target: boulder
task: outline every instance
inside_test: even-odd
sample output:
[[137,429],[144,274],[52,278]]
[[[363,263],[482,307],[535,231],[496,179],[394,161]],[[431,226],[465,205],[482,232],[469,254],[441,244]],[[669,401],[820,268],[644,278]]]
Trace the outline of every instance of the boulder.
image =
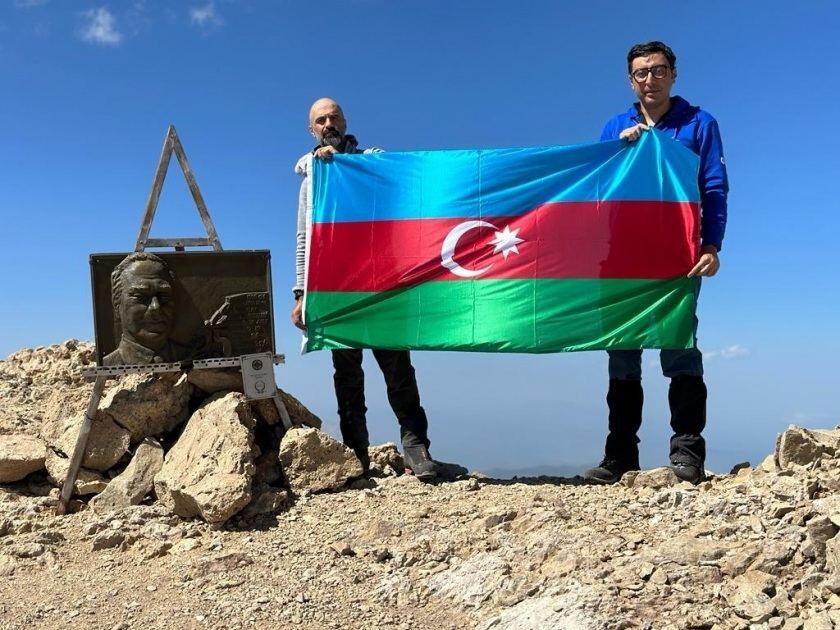
[[[106,488],[108,481],[100,472],[87,469],[83,467],[79,469],[76,480],[74,484],[74,494],[79,495],[84,495],[97,494],[101,492]],[[69,459],[56,453],[51,449],[47,449],[47,455],[45,461],[45,466],[50,479],[57,487],[61,487],[66,479],[69,468]]]
[[130,433],[132,445],[141,442],[147,437],[154,437],[171,431],[182,423],[187,417],[190,388],[186,375],[172,374],[128,374],[107,392],[100,404],[99,414],[106,414]]
[[776,611],[776,607],[772,600],[775,590],[776,578],[769,574],[755,570],[751,570],[736,577],[724,587],[722,593],[737,615],[754,623],[759,624],[763,623],[770,619]]
[[182,435],[166,455],[163,466],[154,481],[155,492],[161,502],[182,517],[198,516],[211,523],[226,521],[250,502],[255,452],[253,437],[255,422],[248,402],[243,394],[235,392],[212,395],[190,418]]
[[776,460],[782,469],[789,469],[794,466],[806,466],[819,459],[823,454],[834,455],[840,447],[840,430],[809,430],[792,425],[778,437],[776,447]]
[[390,442],[379,445],[374,445],[369,448],[369,454],[371,466],[380,470],[385,471],[389,468],[399,474],[403,472],[405,468],[404,460],[397,447],[393,442]]
[[646,488],[657,489],[672,487],[677,485],[682,482],[671,469],[667,467],[661,467],[640,472],[633,478],[632,487],[637,488],[648,487]]
[[[321,428],[323,422],[301,403],[298,399],[282,390],[278,389],[279,395],[289,415],[291,422],[295,425],[301,425],[316,428]],[[273,425],[281,421],[279,412],[273,399],[260,399],[262,400],[250,401],[256,413],[266,424]]]
[[[98,411],[92,422],[81,466],[91,470],[106,471],[115,465],[129,449],[130,436],[128,431],[114,422],[107,414]],[[83,421],[85,410],[66,415],[59,413],[54,414],[45,424],[43,431],[45,437],[52,448],[69,457],[73,454]]]
[[813,502],[813,509],[820,514],[828,517],[836,526],[840,527],[840,495],[836,494],[833,494],[826,497],[818,499]]
[[190,384],[199,389],[207,395],[231,391],[243,392],[243,384],[241,372],[238,368],[229,368],[227,369],[199,369],[190,371],[187,375],[187,380]]
[[453,599],[469,607],[479,607],[486,600],[497,591],[505,587],[510,581],[511,567],[506,561],[493,553],[483,552],[469,558],[463,562],[444,571],[429,577],[426,581],[426,586],[430,592],[440,597]]
[[280,448],[280,460],[286,480],[293,492],[298,493],[306,490],[313,492],[340,489],[348,480],[363,475],[362,465],[351,450],[331,436],[313,428],[292,428],[283,438]]
[[137,448],[130,462],[124,471],[109,482],[104,491],[90,501],[91,508],[98,513],[103,513],[124,508],[133,505],[139,504],[153,487],[155,475],[161,470],[164,460],[163,449],[157,441],[151,438],[146,438]]
[[47,448],[42,440],[25,435],[0,435],[0,483],[19,481],[31,473],[44,468]]

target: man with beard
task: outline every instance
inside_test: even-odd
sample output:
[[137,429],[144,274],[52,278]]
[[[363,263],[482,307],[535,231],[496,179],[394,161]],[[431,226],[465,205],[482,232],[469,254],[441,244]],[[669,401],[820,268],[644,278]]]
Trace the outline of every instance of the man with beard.
[[[669,135],[699,156],[699,185],[701,200],[701,246],[699,259],[688,273],[688,277],[697,277],[697,292],[700,286],[700,278],[715,276],[720,266],[718,255],[722,245],[727,217],[728,179],[718,124],[711,115],[670,92],[677,78],[676,57],[671,48],[658,40],[632,46],[627,57],[629,82],[638,100],[625,112],[609,120],[603,129],[601,140],[637,141],[651,126]],[[692,349],[666,349],[659,352],[663,375],[671,379],[668,397],[673,435],[670,441],[670,467],[679,478],[696,484],[704,477],[705,441],[701,434],[705,426],[707,391],[704,381],[702,355],[695,345]],[[642,420],[643,392],[641,381],[641,350],[609,350],[608,431],[603,462],[583,474],[586,479],[598,483],[616,483],[626,471],[639,469],[638,433]],[[695,343],[697,322],[695,315]]]
[[[408,351],[372,350],[373,355],[384,375],[389,402],[399,422],[405,463],[417,478],[428,482],[438,477],[439,467],[429,454],[428,424],[424,409],[421,405],[414,371]],[[369,440],[367,427],[361,350],[355,349],[332,350],[334,378],[341,432],[344,443],[353,450],[367,472],[370,463],[368,452]],[[311,154],[316,159],[330,160],[337,153],[375,153],[380,149],[359,150],[356,138],[346,133],[346,120],[339,104],[330,98],[321,98],[314,102],[309,113],[309,131],[318,142]],[[297,231],[295,304],[291,313],[292,323],[305,331],[303,320],[304,273],[306,254],[307,167],[309,154],[298,160],[295,171],[304,178],[300,188]]]

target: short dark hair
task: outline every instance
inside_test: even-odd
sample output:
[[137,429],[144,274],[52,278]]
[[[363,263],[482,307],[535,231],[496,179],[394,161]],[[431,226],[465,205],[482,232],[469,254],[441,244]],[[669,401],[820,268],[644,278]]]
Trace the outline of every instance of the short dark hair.
[[661,41],[651,41],[646,43],[636,44],[629,51],[627,57],[628,73],[632,73],[632,63],[635,58],[648,56],[655,53],[660,53],[665,56],[671,68],[676,68],[676,56],[671,48]]
[[172,281],[176,277],[167,263],[161,258],[153,254],[144,252],[133,252],[125,257],[114,269],[111,274],[112,296],[112,304],[116,317],[119,318],[119,310],[122,296],[123,282],[123,277],[129,266],[137,262],[148,261],[158,264],[164,268],[164,269]]

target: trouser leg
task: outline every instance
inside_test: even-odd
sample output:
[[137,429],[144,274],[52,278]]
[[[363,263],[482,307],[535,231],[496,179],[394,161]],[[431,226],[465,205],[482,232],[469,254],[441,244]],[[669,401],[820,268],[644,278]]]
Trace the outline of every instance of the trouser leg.
[[338,406],[339,424],[343,440],[346,445],[354,450],[368,449],[369,443],[368,432],[366,422],[366,411],[364,391],[364,374],[362,368],[362,350],[332,350],[332,357],[334,369],[334,383]]
[[642,422],[643,392],[641,381],[641,370],[642,350],[616,350],[608,351],[610,383],[607,398],[609,413],[609,430],[605,447],[605,458],[616,461],[622,469],[639,469],[638,440],[637,434]]
[[679,375],[672,378],[669,390],[669,401],[673,434],[670,443],[670,462],[689,464],[703,468],[706,456],[705,441],[701,434],[706,424],[707,389],[702,377],[697,375]]
[[643,388],[640,380],[633,380],[611,379],[607,396],[607,400],[609,411],[609,431],[605,446],[605,458],[613,460],[620,464],[620,468],[628,470],[639,470],[638,432],[642,421],[643,395]]
[[422,445],[428,448],[430,444],[428,437],[428,421],[424,410],[421,405],[415,374],[408,351],[374,350],[373,354],[383,373],[386,385],[388,399],[400,425],[401,439],[404,446],[417,446]]
[[703,370],[702,353],[696,348],[677,350],[662,350],[660,356],[663,374],[671,379],[668,398],[671,415],[671,425],[673,433],[670,443],[670,458],[673,463],[691,464],[702,468],[706,455],[705,441],[701,434],[706,424],[707,389],[703,379]]

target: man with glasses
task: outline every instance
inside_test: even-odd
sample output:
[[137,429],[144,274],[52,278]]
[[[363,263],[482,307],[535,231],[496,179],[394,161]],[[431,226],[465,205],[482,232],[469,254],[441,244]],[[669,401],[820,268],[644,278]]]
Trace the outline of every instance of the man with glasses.
[[[630,86],[639,100],[625,112],[610,119],[603,129],[601,141],[622,139],[632,143],[650,128],[656,128],[672,137],[700,156],[699,181],[701,200],[701,246],[699,260],[687,275],[698,278],[714,276],[720,267],[719,257],[727,218],[728,180],[718,124],[711,115],[678,96],[671,96],[671,90],[677,78],[676,57],[671,48],[658,40],[632,46],[627,57]],[[703,378],[702,353],[696,348],[660,351],[660,360],[663,374],[670,378],[669,401],[673,434],[670,443],[670,467],[680,479],[696,483],[704,478],[705,441],[701,434],[705,426],[707,390]],[[626,471],[639,470],[638,439],[637,434],[642,422],[643,391],[641,381],[641,350],[609,350],[608,431],[603,462],[583,474],[586,479],[598,483],[616,483]],[[695,316],[695,341],[697,321]]]
[[[436,479],[443,470],[430,456],[427,417],[421,404],[415,374],[408,351],[384,350],[372,350],[373,355],[384,375],[389,402],[399,422],[405,464],[419,480],[428,481]],[[335,100],[322,98],[314,102],[309,113],[309,131],[319,144],[297,162],[295,171],[304,178],[300,190],[297,225],[295,304],[291,313],[292,323],[302,330],[306,330],[303,318],[304,274],[306,254],[307,167],[310,155],[316,159],[331,160],[333,155],[341,153],[377,153],[380,149],[359,150],[355,136],[346,133],[347,124],[342,109]],[[364,391],[364,373],[362,367],[362,350],[354,349],[332,350],[334,378],[341,432],[344,443],[353,450],[367,474],[370,462],[368,452],[369,440],[366,422],[366,409]]]

